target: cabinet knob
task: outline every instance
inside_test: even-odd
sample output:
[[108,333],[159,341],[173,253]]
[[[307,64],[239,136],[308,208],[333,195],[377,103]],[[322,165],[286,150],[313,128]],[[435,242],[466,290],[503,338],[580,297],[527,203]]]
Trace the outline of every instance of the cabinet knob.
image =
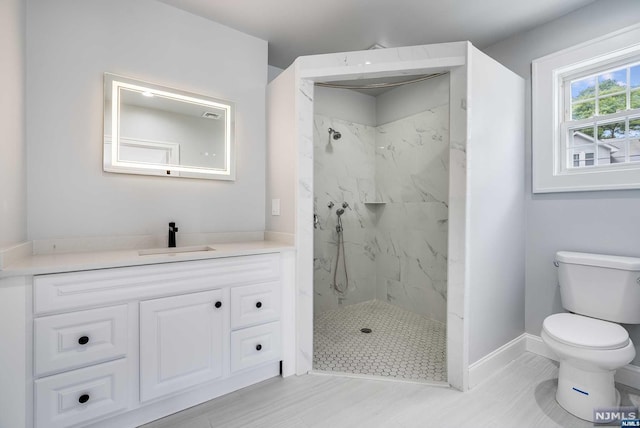
[[256,304],[256,308],[261,308],[262,306],[262,304],[259,300]]
[[78,343],[81,345],[86,345],[89,341],[89,337],[87,336],[82,336],[78,339]]
[[83,404],[89,401],[90,397],[90,395],[88,394],[83,394],[78,398],[78,402],[82,404]]
[[262,346],[263,345],[259,344],[256,346],[256,350],[259,351],[262,349]]
[[215,307],[216,308],[220,308],[222,306],[222,302],[218,301],[217,302],[216,301],[214,305]]

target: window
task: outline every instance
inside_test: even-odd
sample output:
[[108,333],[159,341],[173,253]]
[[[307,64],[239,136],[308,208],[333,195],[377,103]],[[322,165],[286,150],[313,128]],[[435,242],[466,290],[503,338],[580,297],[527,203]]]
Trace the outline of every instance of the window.
[[[611,69],[602,70],[595,74],[567,77],[563,80],[564,112],[564,145],[569,154],[566,158],[572,160],[567,168],[580,168],[588,166],[600,166],[617,167],[627,163],[640,161],[640,60],[630,65]],[[576,161],[576,155],[585,161]],[[598,156],[594,158],[596,151]]]
[[640,26],[636,26],[533,61],[533,132],[533,189],[535,193],[546,192],[640,188]]

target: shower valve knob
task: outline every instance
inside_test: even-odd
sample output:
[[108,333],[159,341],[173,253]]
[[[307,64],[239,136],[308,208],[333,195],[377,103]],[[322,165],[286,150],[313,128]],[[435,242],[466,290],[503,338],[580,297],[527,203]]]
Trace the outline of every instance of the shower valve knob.
[[262,304],[259,300],[256,304],[256,308],[261,308],[262,306]]

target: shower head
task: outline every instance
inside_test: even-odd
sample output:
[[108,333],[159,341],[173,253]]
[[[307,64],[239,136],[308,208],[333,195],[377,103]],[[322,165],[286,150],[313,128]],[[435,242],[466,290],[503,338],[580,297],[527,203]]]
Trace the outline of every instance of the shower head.
[[341,133],[337,131],[332,128],[329,128],[328,131],[330,135],[332,135],[334,140],[337,140],[341,138]]
[[338,216],[339,217],[344,214],[344,209],[340,208],[336,210],[336,213]]

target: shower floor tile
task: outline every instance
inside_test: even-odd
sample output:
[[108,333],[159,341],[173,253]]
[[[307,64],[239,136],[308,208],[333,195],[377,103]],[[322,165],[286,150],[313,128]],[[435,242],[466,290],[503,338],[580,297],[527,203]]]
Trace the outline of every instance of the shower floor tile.
[[[382,301],[373,300],[321,313],[314,317],[314,359],[313,366],[315,370],[330,371],[397,378],[407,380],[446,382],[447,378],[446,361],[446,327],[443,323],[428,319]],[[363,328],[369,328],[373,331],[369,334],[359,331]]]

